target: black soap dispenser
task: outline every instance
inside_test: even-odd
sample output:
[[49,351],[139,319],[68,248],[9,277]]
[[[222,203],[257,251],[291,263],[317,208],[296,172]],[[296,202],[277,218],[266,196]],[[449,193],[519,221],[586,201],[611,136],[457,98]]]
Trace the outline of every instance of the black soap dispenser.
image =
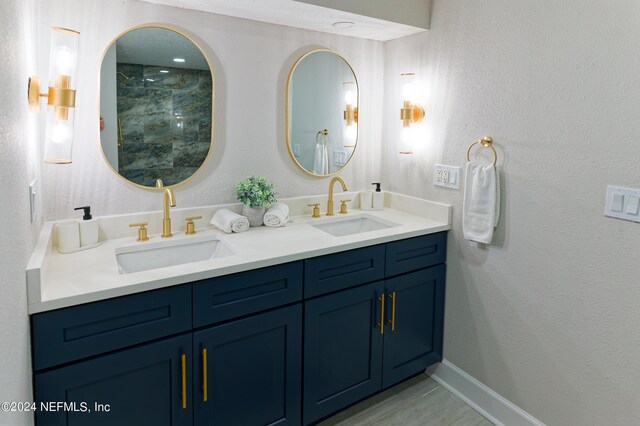
[[377,182],[378,183],[373,183],[371,184],[376,186],[376,188],[372,194],[372,210],[381,210],[383,209],[384,199],[383,193],[381,191],[381,183]]
[[97,245],[99,241],[99,231],[98,222],[92,218],[90,206],[80,207],[74,208],[74,210],[84,210],[83,219],[80,223],[80,247],[87,247]]

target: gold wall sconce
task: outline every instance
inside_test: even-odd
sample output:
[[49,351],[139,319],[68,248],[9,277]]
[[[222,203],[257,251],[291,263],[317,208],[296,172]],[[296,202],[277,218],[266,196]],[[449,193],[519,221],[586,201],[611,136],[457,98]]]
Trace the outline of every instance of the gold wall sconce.
[[401,77],[403,106],[400,110],[400,118],[402,122],[402,141],[400,151],[401,154],[412,154],[416,136],[412,125],[419,123],[424,119],[425,111],[422,105],[416,102],[417,88],[415,82],[415,73],[402,73]]
[[47,93],[41,93],[41,81],[39,76],[30,77],[28,83],[28,97],[29,107],[32,112],[40,112],[40,97],[46,97],[48,105],[44,157],[44,162],[51,164],[68,164],[72,162],[71,156],[72,150],[74,115],[76,94],[79,32],[63,28],[53,27],[52,31],[49,61],[49,72],[48,89]]
[[346,123],[346,126],[352,126],[358,122],[358,109],[356,105],[356,83],[353,81],[343,82],[344,93],[345,95],[345,109],[343,112],[344,119]]
[[357,137],[358,112],[357,99],[357,85],[355,81],[345,81],[343,84],[344,98],[345,108],[343,112],[344,122],[345,126],[344,127],[343,148],[354,148]]

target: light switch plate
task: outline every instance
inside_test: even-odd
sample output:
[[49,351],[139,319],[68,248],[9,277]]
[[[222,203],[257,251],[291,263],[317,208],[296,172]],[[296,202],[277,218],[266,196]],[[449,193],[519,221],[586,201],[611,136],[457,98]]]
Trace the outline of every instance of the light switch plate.
[[610,217],[632,221],[636,222],[640,222],[640,209],[638,205],[640,198],[640,189],[635,189],[612,186],[607,186],[607,192],[604,215]]
[[459,189],[461,176],[460,175],[460,167],[450,166],[435,164],[434,167],[434,174],[433,179],[434,185],[455,189]]
[[336,167],[340,167],[344,166],[347,160],[347,153],[344,151],[334,151],[334,166]]

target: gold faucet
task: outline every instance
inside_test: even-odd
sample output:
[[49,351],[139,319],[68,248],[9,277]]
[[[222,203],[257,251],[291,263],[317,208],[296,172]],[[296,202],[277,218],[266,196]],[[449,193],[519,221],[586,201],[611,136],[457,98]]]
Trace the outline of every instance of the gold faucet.
[[337,176],[330,181],[329,188],[329,190],[327,206],[327,211],[326,215],[328,216],[332,216],[334,215],[333,208],[333,187],[336,181],[340,182],[344,191],[346,192],[347,191],[347,187],[345,181],[341,178]]
[[[163,209],[163,227],[162,238],[167,238],[172,237],[171,226],[170,211],[170,207],[175,207],[176,205],[174,191],[170,188],[164,188]],[[156,187],[160,188],[164,187],[163,183],[161,179],[156,179]]]

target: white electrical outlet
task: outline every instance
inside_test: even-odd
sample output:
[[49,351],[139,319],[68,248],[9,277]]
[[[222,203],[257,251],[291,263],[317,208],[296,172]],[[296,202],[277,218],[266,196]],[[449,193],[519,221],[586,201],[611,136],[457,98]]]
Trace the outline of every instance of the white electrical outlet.
[[454,189],[460,189],[460,167],[450,166],[435,164],[434,167],[434,185],[441,186]]

